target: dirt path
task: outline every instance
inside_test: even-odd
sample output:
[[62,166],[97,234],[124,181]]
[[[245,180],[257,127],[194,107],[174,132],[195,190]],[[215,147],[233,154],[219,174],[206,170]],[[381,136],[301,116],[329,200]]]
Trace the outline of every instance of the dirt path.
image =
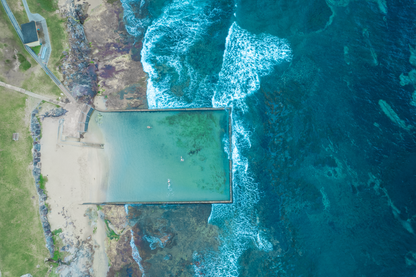
[[57,105],[64,107],[65,105],[64,103],[54,100],[48,97],[44,96],[28,91],[21,88],[10,85],[3,82],[0,82],[0,86],[6,87],[6,88],[23,93],[29,96],[37,98],[54,104]]

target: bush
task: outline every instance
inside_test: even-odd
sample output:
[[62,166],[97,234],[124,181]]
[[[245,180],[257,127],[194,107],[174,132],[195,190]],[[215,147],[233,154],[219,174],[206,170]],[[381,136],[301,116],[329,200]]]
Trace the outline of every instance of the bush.
[[57,234],[62,233],[62,229],[60,228],[58,229],[57,229],[53,231],[52,232],[53,235],[59,235]]
[[20,63],[20,67],[19,65],[20,70],[24,71],[28,70],[31,66],[30,62],[27,60],[25,56],[19,53],[17,54],[18,60]]
[[20,70],[24,71],[28,70],[31,66],[30,62],[28,62],[27,60],[25,61],[24,62],[20,64],[19,69],[20,67]]
[[18,58],[18,60],[21,64],[22,63],[25,61],[27,61],[27,59],[25,58],[26,57],[19,53],[17,54]]
[[42,175],[43,174],[40,174],[39,187],[43,190],[45,190],[45,185],[48,180],[48,178],[47,177]]

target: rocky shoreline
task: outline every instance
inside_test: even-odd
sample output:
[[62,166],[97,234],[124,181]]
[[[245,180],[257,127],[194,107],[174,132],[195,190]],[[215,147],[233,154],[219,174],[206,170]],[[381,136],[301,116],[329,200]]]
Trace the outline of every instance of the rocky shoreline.
[[[45,191],[41,188],[40,184],[41,178],[41,149],[40,140],[42,135],[41,132],[41,125],[39,115],[40,110],[42,106],[38,106],[31,112],[30,129],[33,142],[32,154],[33,160],[33,166],[32,173],[35,180],[36,190],[38,194],[39,200],[39,209],[40,217],[46,241],[46,248],[48,249],[51,259],[54,255],[54,245],[52,233],[49,222],[47,217],[48,209],[45,202],[47,198]],[[67,111],[62,108],[58,108],[46,113],[41,116],[42,120],[45,117],[58,117],[64,115]]]
[[87,11],[88,7],[88,3],[80,4],[75,4],[73,0],[72,0],[68,9],[64,13],[67,18],[67,30],[70,47],[69,52],[65,51],[62,53],[63,57],[63,63],[60,68],[64,79],[63,84],[68,87],[72,94],[76,99],[85,103],[91,103],[98,90],[97,81],[97,66],[92,57],[92,51],[85,34],[83,24],[88,16]]
[[40,103],[31,113],[30,126],[31,135],[33,140],[32,157],[33,155],[33,166],[32,173],[35,180],[36,188],[39,198],[39,212],[46,243],[46,247],[50,254],[50,258],[45,260],[45,262],[55,263],[55,266],[50,268],[51,271],[57,266],[56,271],[61,276],[94,276],[93,263],[94,252],[97,246],[90,236],[85,240],[81,240],[75,236],[74,228],[76,228],[73,220],[65,208],[59,212],[66,220],[65,230],[60,229],[56,230],[51,230],[51,226],[48,219],[49,208],[47,202],[48,197],[42,185],[42,178],[47,178],[41,174],[41,152],[42,122],[44,118],[51,117],[63,117],[68,111],[61,107],[52,109],[41,113],[42,107]]

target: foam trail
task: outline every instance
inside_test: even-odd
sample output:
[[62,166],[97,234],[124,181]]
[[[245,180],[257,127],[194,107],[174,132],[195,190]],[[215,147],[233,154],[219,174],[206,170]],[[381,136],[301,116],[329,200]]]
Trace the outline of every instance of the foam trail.
[[234,22],[231,27],[226,42],[226,49],[224,53],[223,65],[219,75],[220,80],[213,98],[212,103],[214,107],[232,106],[246,112],[246,105],[243,103],[246,96],[257,91],[260,87],[260,77],[267,75],[272,71],[274,65],[278,64],[283,60],[291,60],[291,51],[287,42],[274,36],[264,34],[254,35],[243,29]]
[[131,245],[132,251],[132,255],[134,260],[135,260],[139,267],[141,272],[142,272],[142,277],[145,277],[144,269],[141,263],[142,259],[137,248],[137,247],[134,242],[134,235],[132,230],[130,230],[131,234],[130,247]]
[[[174,0],[171,4],[164,8],[163,14],[153,22],[151,26],[147,29],[141,53],[143,68],[149,77],[147,81],[147,96],[149,108],[164,108],[195,107],[199,104],[194,101],[188,101],[184,98],[191,98],[200,91],[207,90],[206,81],[187,62],[189,49],[205,34],[209,26],[215,21],[214,18],[218,16],[219,11],[214,9],[208,12],[206,8],[212,2],[208,0],[196,1],[190,1]],[[178,76],[177,83],[185,84],[182,89],[184,96],[180,98],[172,93],[171,89],[172,83],[172,76],[175,72]],[[162,74],[160,71],[160,65],[163,65],[168,71]],[[159,72],[156,68],[155,64],[159,65]],[[201,91],[200,96],[205,94]]]
[[[286,41],[267,34],[253,35],[233,22],[226,39],[226,47],[223,58],[223,64],[213,93],[209,94],[209,83],[197,73],[187,62],[188,49],[202,36],[213,21],[214,16],[203,9],[209,4],[209,0],[193,1],[174,0],[171,4],[164,9],[162,15],[153,22],[146,32],[141,54],[144,71],[148,74],[147,97],[150,108],[202,107],[207,105],[203,98],[197,98],[202,94],[213,95],[208,104],[217,107],[233,107],[233,132],[231,156],[233,160],[233,203],[224,205],[214,204],[208,222],[221,228],[221,244],[219,252],[194,253],[194,261],[202,256],[204,261],[203,267],[194,265],[195,274],[205,274],[205,276],[239,276],[238,260],[242,253],[252,245],[263,251],[270,251],[273,247],[259,227],[260,221],[256,213],[256,205],[260,199],[260,195],[257,184],[251,175],[248,159],[241,154],[242,150],[251,148],[250,136],[252,131],[245,123],[243,117],[248,110],[244,98],[260,89],[260,78],[271,73],[275,65],[291,59],[291,49]],[[183,97],[179,97],[171,92],[173,74],[161,73],[167,68],[178,76],[177,82],[189,81],[187,86],[183,89],[185,96],[192,96],[188,91],[195,90],[202,92],[189,101]],[[131,19],[129,24],[136,24]]]
[[[137,37],[143,35],[146,28],[151,22],[149,18],[144,17],[141,14],[141,10],[138,12],[140,12],[139,16],[143,17],[144,18],[137,18],[133,11],[132,4],[133,3],[137,2],[137,0],[121,0],[122,6],[124,11],[124,15],[123,18],[125,22],[126,31],[131,35]],[[145,0],[142,0],[140,6],[141,7],[145,4]]]
[[[212,102],[214,107],[233,106],[233,144],[232,148],[233,170],[233,188],[234,196],[233,203],[228,205],[214,204],[209,219],[209,223],[219,226],[223,231],[220,238],[222,242],[219,253],[208,255],[204,252],[205,261],[203,273],[207,276],[239,276],[238,259],[252,242],[259,249],[265,251],[271,251],[273,247],[271,243],[264,238],[264,234],[259,229],[259,220],[256,214],[255,206],[260,198],[258,186],[250,173],[248,159],[240,154],[241,150],[251,147],[250,137],[251,133],[245,125],[240,115],[248,111],[245,101],[246,96],[257,91],[260,86],[260,78],[271,73],[273,66],[283,61],[291,60],[291,50],[286,41],[273,36],[264,34],[256,35],[250,33],[233,23],[228,34],[220,77]],[[201,269],[197,269],[196,274],[201,273]]]

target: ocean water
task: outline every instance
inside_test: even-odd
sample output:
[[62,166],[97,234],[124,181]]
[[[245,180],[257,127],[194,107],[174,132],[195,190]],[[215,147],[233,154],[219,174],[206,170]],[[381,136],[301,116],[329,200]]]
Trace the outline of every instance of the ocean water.
[[148,75],[147,95],[150,108],[195,107],[232,107],[233,147],[229,154],[233,161],[233,204],[212,204],[208,223],[218,227],[219,248],[194,251],[193,276],[416,276],[416,243],[415,232],[416,204],[416,128],[416,38],[414,34],[416,19],[416,5],[415,1],[283,0],[190,0],[150,1],[122,0],[127,31],[143,43],[141,62]]

